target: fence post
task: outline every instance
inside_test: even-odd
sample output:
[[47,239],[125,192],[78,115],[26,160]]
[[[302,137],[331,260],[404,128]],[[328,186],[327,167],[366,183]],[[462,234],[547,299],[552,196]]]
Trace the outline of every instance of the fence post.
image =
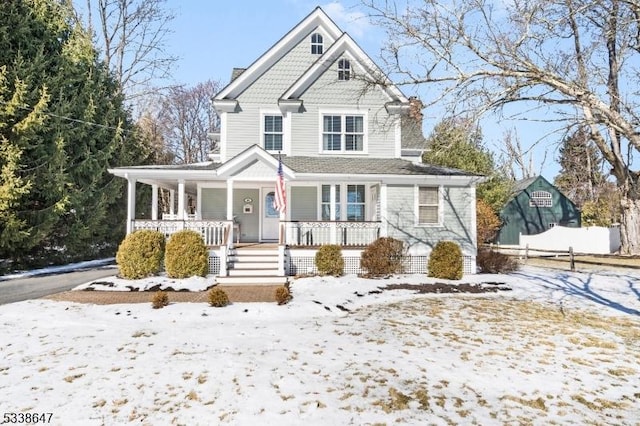
[[571,271],[575,271],[575,263],[574,252],[572,247],[569,247],[570,265],[570,269]]

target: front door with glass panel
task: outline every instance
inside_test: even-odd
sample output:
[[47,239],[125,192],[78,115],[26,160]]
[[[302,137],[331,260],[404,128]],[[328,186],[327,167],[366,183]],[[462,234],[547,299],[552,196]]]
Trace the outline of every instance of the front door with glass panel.
[[262,226],[262,240],[269,241],[274,241],[278,240],[279,216],[280,216],[279,212],[275,209],[275,191],[274,187],[266,187],[262,189],[262,210],[261,214]]

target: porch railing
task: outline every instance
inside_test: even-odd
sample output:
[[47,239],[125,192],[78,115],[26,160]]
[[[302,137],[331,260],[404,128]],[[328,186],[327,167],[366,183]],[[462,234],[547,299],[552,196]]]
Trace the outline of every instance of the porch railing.
[[163,233],[167,238],[174,233],[183,230],[192,230],[201,234],[206,246],[219,246],[225,244],[228,240],[229,235],[233,222],[231,221],[193,220],[134,220],[132,230],[139,230],[143,229],[156,230]]
[[359,222],[345,221],[288,221],[286,222],[281,222],[281,239],[284,238],[284,243],[292,247],[309,246],[318,246],[326,244],[336,244],[346,247],[360,247],[368,245],[380,236],[381,221],[363,221]]

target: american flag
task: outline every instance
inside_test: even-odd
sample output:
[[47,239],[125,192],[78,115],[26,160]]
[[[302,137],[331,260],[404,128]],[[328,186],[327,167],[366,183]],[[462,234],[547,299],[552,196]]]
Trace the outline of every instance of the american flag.
[[280,155],[278,161],[279,161],[277,174],[276,187],[275,195],[274,208],[281,213],[284,213],[286,210],[286,192],[283,171],[282,163]]

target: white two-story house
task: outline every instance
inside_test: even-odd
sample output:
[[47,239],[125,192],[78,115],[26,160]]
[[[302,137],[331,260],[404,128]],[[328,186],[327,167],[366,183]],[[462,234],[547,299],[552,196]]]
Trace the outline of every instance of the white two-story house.
[[[128,180],[128,232],[138,229],[158,229],[168,234],[186,228],[200,231],[211,249],[210,272],[221,277],[239,277],[275,275],[280,277],[313,271],[315,250],[323,244],[341,244],[346,263],[345,272],[359,272],[360,251],[379,236],[388,236],[403,240],[407,248],[406,272],[425,272],[430,248],[441,239],[459,242],[465,257],[465,273],[474,273],[476,252],[475,187],[481,177],[457,170],[419,163],[424,141],[421,129],[420,105],[410,113],[412,102],[394,84],[372,85],[368,81],[378,80],[382,72],[349,35],[343,31],[318,7],[247,68],[234,70],[232,81],[213,98],[213,106],[220,118],[220,132],[214,135],[219,149],[206,164],[131,167],[112,169],[112,173]],[[136,184],[152,185],[151,221],[134,218]],[[264,261],[253,258],[240,262],[244,243],[262,244],[274,252],[265,251]],[[286,208],[280,211],[275,208],[276,183],[280,161],[285,184]],[[170,212],[158,212],[158,188],[170,189],[172,196]],[[196,200],[195,209],[188,211],[187,195]]]

